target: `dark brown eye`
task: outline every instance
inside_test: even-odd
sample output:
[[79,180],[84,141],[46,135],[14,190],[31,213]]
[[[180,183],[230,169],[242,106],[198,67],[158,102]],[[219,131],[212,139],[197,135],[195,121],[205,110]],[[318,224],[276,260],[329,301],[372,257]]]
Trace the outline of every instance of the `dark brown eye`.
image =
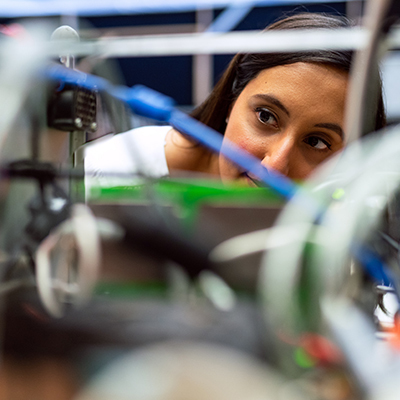
[[331,147],[331,145],[326,141],[316,136],[312,136],[308,138],[304,141],[312,147],[316,149],[321,150],[330,149]]
[[266,109],[257,109],[257,116],[260,122],[266,125],[270,125],[276,128],[278,127],[278,123],[276,118],[273,113]]

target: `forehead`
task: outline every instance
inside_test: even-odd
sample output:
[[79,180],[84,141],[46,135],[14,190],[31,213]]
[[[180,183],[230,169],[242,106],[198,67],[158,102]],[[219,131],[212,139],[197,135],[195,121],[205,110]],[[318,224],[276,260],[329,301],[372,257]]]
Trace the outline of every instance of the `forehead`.
[[343,101],[343,106],[347,91],[348,77],[348,73],[340,70],[332,66],[322,64],[298,62],[291,64],[278,66],[263,70],[252,80],[247,84],[242,93],[246,96],[259,93],[272,93],[278,96],[289,96],[295,98],[310,100],[315,99],[316,104],[324,99],[328,101],[333,98],[338,101]]

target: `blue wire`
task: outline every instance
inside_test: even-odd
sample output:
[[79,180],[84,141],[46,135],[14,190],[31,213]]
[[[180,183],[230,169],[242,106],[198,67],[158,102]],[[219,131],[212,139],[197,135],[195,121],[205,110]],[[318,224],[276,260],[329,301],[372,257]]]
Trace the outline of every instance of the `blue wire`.
[[174,108],[174,102],[171,98],[139,84],[131,88],[123,86],[113,86],[107,81],[101,78],[57,65],[53,65],[47,69],[47,77],[78,85],[90,89],[95,89],[107,92],[114,97],[126,103],[134,113],[153,119],[166,122],[178,130],[190,136],[211,150],[220,153],[243,169],[243,172],[248,172],[258,178],[261,182],[270,187],[286,199],[291,199],[299,188],[287,177],[266,168],[261,164],[260,160],[226,139],[222,147],[223,135]]
[[244,4],[234,3],[225,9],[211,24],[206,30],[206,32],[228,32],[234,29],[250,12],[254,7],[257,3],[254,1],[250,1]]
[[[46,77],[68,83],[75,84],[93,90],[105,91],[114,97],[126,103],[134,113],[156,120],[167,122],[178,130],[190,136],[203,145],[216,152],[220,153],[246,171],[257,177],[265,184],[287,199],[291,199],[299,188],[289,178],[271,170],[267,170],[257,158],[225,139],[223,147],[223,136],[207,126],[174,108],[174,102],[171,98],[139,84],[131,88],[123,86],[114,86],[102,78],[86,74],[57,65],[47,68]],[[367,273],[378,283],[382,283],[387,286],[396,287],[394,278],[389,269],[373,251],[364,246],[353,245],[351,249],[352,253],[361,264]],[[313,198],[299,196],[298,201],[304,200],[303,205],[313,212],[320,219],[323,211]]]
[[352,253],[362,265],[364,269],[378,284],[382,284],[386,286],[394,287],[394,283],[390,271],[389,267],[385,264],[375,252],[365,246],[353,244],[351,248]]
[[[166,0],[160,1],[135,1],[119,0],[109,1],[105,0],[96,2],[92,0],[55,0],[51,1],[35,0],[15,0],[11,1],[2,1],[0,12],[0,16],[10,18],[74,15],[83,17],[92,16],[108,16],[141,14],[194,12],[200,9],[215,9],[227,7],[232,1],[221,0],[217,0],[213,2],[207,1],[192,0],[170,1]],[[291,6],[296,5],[304,6],[305,0],[243,0],[235,2],[244,5],[249,3],[259,7],[267,7],[287,5]],[[307,0],[307,3],[313,3],[318,4],[326,2],[322,0]],[[343,2],[343,0],[330,0],[329,3]],[[347,0],[347,2],[355,1],[357,0]]]
[[261,164],[260,160],[229,141],[225,139],[222,147],[223,137],[224,136],[205,125],[183,113],[177,110],[173,110],[170,118],[168,122],[179,131],[188,134],[200,143],[212,150],[221,154],[242,168],[244,172],[248,172],[255,176],[262,182],[287,199],[291,199],[297,190],[297,186],[287,177],[267,169]]

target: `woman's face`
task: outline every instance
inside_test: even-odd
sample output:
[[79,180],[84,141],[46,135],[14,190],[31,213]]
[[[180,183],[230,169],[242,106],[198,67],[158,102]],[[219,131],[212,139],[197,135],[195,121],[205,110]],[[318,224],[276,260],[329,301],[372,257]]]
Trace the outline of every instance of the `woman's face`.
[[[317,64],[299,62],[292,64],[279,66],[264,70],[246,86],[234,103],[228,118],[224,139],[228,139],[246,150],[261,160],[262,164],[279,172],[293,179],[302,179],[308,176],[313,169],[333,154],[343,148],[344,142],[343,121],[348,79],[348,74],[333,67]],[[250,180],[235,166],[221,155],[219,161],[219,170],[222,180],[237,179]]]

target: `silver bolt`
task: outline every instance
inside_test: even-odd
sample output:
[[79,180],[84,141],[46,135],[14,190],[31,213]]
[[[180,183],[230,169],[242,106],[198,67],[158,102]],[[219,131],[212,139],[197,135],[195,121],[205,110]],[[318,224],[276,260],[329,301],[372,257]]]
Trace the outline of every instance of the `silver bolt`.
[[76,118],[74,122],[76,127],[78,128],[82,128],[83,124],[81,118]]
[[97,129],[97,124],[96,122],[92,122],[90,125],[91,130],[96,131]]

